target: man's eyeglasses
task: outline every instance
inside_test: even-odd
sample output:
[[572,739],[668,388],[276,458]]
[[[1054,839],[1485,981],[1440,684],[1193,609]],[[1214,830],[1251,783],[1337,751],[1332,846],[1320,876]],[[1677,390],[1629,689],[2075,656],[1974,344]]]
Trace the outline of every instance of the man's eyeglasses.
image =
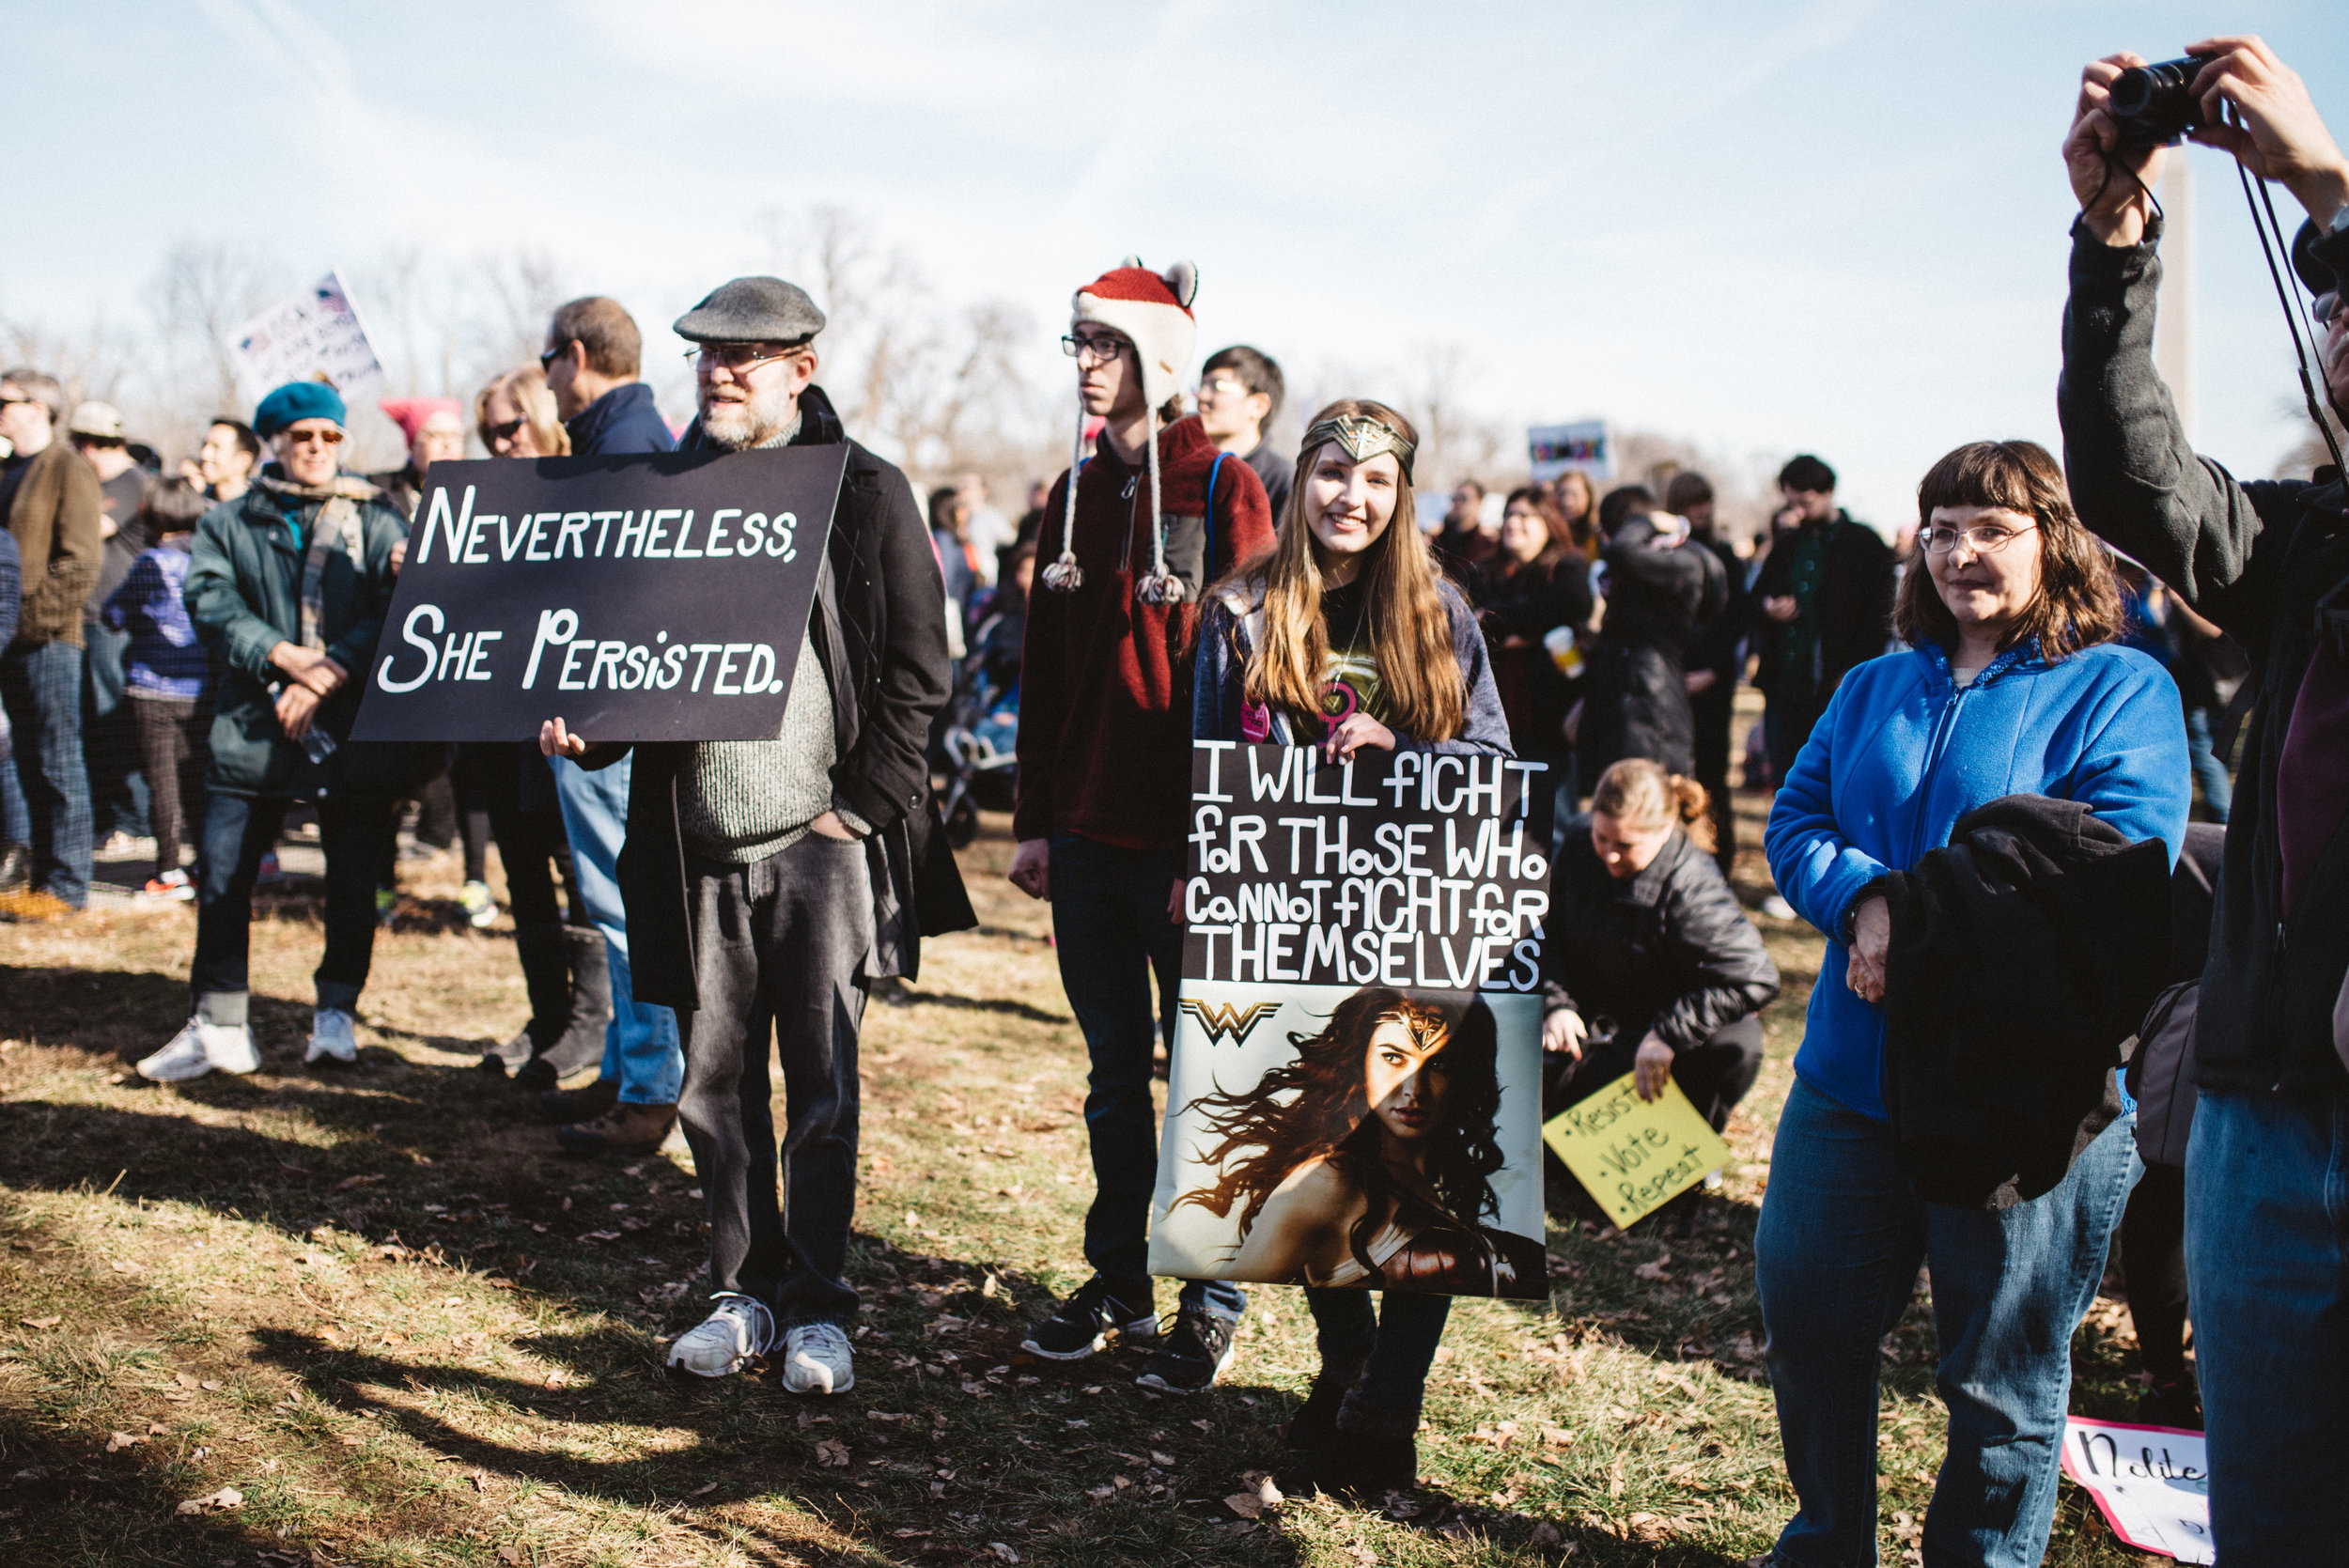
[[1198,389],[1200,396],[1246,396],[1250,390],[1237,380],[1227,376],[1218,376],[1202,380]]
[[283,432],[284,439],[293,445],[323,444],[330,447],[341,444],[346,440],[346,433],[340,428],[304,430],[289,429]]
[[1992,523],[1981,523],[1962,530],[1945,525],[1925,529],[1921,538],[1924,549],[1928,553],[1942,554],[1952,551],[1962,539],[1978,557],[1999,553],[2017,537],[2035,529],[2036,523],[2017,530]]
[[537,357],[543,372],[551,371],[552,365],[557,360],[567,358],[570,345],[568,341],[561,345],[545,349]]
[[800,351],[800,346],[786,347],[754,344],[706,344],[685,351],[685,357],[703,374],[723,367],[739,378],[757,366],[772,361],[787,358]]
[[1104,365],[1113,363],[1129,345],[1123,337],[1108,334],[1067,334],[1059,339],[1065,353],[1083,364]]
[[2311,304],[2311,313],[2319,330],[2329,330],[2335,318],[2342,312],[2345,301],[2349,300],[2341,291],[2335,290],[2317,295]]
[[521,430],[527,422],[522,416],[496,425],[484,425],[483,433],[488,443],[512,440]]
[[37,399],[20,396],[0,396],[0,408],[23,405],[29,406],[38,401]]

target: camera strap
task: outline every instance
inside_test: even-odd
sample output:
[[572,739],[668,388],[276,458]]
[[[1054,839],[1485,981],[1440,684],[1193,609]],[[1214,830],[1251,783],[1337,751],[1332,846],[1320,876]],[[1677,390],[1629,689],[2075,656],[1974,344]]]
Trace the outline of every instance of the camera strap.
[[[2349,474],[2349,464],[2344,464],[2341,448],[2316,392],[2316,380],[2310,367],[2314,346],[2302,336],[2302,312],[2310,303],[2300,299],[2300,279],[2292,267],[2290,242],[2285,240],[2264,180],[2255,185],[2240,160],[2236,160],[2237,171],[2279,300],[2285,315],[2308,411],[2326,444],[2336,470]],[[2236,125],[2244,124],[2239,111],[2233,116]]]

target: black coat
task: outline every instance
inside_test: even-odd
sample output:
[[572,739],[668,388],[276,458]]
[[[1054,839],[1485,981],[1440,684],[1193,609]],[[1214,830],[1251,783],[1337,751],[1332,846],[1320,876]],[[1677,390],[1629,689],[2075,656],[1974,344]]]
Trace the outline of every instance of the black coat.
[[1677,830],[1647,868],[1626,881],[1611,877],[1592,846],[1588,815],[1571,820],[1552,873],[1544,949],[1545,1011],[1572,1008],[1587,1022],[1601,1015],[1617,1020],[1617,1039],[1637,1042],[1652,1029],[1676,1051],[1690,1049],[1770,1002],[1780,988],[1780,973],[1713,860]]
[[1648,519],[1633,517],[1617,529],[1605,550],[1607,609],[1591,661],[1578,741],[1579,778],[1588,788],[1612,762],[1629,757],[1647,757],[1677,774],[1694,773],[1694,719],[1685,683],[1684,652],[1703,623],[1719,613],[1727,597],[1727,577],[1718,557],[1702,544],[1658,549]]
[[2011,794],[1960,816],[1947,845],[1884,880],[1891,925],[1886,983],[1886,1095],[1904,1169],[1928,1202],[1999,1209],[2043,1195],[2062,1180],[2077,1154],[2123,1111],[2114,1072],[2167,973],[2171,910],[2169,848],[2159,839],[2132,843],[2081,802]]
[[[1844,675],[1855,665],[1885,653],[1889,640],[1895,580],[1893,552],[1875,530],[1839,510],[1833,519],[1814,525],[1828,529],[1825,567],[1813,601],[1818,631],[1813,656],[1812,701],[1822,709]],[[1776,692],[1781,672],[1774,634],[1781,627],[1762,613],[1762,600],[1792,594],[1793,530],[1780,530],[1749,594],[1749,626],[1758,638],[1761,656],[1756,683],[1766,691]]]
[[[833,696],[838,759],[832,772],[834,798],[875,829],[866,844],[876,900],[876,948],[867,974],[917,974],[920,938],[968,928],[976,922],[936,813],[926,759],[928,723],[949,694],[942,585],[925,520],[902,473],[852,441],[807,635],[817,638]],[[677,789],[692,741],[635,745],[626,838],[616,869],[628,914],[632,978],[637,1000],[690,1012],[699,1005]],[[801,428],[792,444],[832,444],[848,440],[823,392],[812,385],[801,394]],[[590,769],[609,766],[631,748],[598,746],[582,762]]]
[[[2333,1048],[2331,1017],[2349,964],[2349,833],[2336,832],[2284,908],[2276,802],[2277,779],[2294,705],[2322,641],[2318,605],[2335,593],[2334,611],[2349,603],[2349,492],[2328,468],[2309,480],[2237,482],[2220,464],[2194,453],[2151,360],[2158,276],[2155,234],[2142,246],[2115,248],[2076,233],[2059,404],[2071,491],[2084,523],[2161,578],[2186,603],[2231,635],[2248,657],[2259,694],[2246,727],[2195,1032],[2196,1075],[2201,1088],[2332,1094],[2344,1083],[2343,1063]],[[2336,231],[2314,247],[2337,274],[2349,274],[2349,233]]]
[[[1561,758],[1570,751],[1561,728],[1573,701],[1574,688],[1541,640],[1553,629],[1568,626],[1585,640],[1593,608],[1589,562],[1578,552],[1568,551],[1552,565],[1528,564],[1504,578],[1489,562],[1472,599],[1483,607],[1481,616],[1490,647],[1495,681],[1510,728],[1513,746],[1518,757]],[[1528,639],[1524,645],[1506,646],[1511,637]]]

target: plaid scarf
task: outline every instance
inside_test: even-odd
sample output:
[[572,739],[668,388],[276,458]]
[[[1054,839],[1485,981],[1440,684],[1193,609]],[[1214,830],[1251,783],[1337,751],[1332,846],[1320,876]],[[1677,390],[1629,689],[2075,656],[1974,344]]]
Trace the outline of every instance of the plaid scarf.
[[299,503],[322,502],[304,553],[300,599],[298,644],[304,648],[323,650],[323,580],[327,560],[338,548],[347,555],[355,573],[366,573],[364,529],[357,503],[379,496],[377,488],[359,480],[340,477],[325,487],[306,487],[266,475],[256,482],[259,487],[283,499]]

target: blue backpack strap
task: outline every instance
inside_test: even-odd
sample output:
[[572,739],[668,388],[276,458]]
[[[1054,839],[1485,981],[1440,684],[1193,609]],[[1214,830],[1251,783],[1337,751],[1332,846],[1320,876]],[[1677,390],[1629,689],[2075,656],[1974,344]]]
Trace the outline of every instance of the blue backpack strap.
[[1203,563],[1203,576],[1211,581],[1214,577],[1213,512],[1216,487],[1221,466],[1228,457],[1228,453],[1219,452],[1210,472],[1205,507],[1206,552]]

